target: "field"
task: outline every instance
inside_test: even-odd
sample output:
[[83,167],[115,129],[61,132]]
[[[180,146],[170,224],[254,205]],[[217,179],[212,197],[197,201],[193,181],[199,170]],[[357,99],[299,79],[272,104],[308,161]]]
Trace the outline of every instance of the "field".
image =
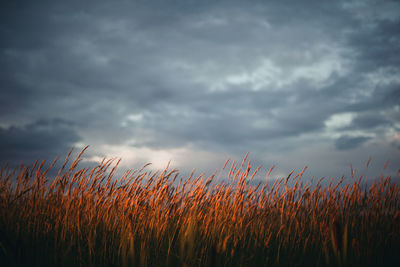
[[225,182],[216,182],[214,177],[190,176],[182,180],[176,170],[148,171],[146,166],[139,170],[130,170],[120,177],[115,177],[117,162],[105,159],[100,165],[92,168],[80,168],[79,163],[84,149],[74,160],[68,156],[56,175],[50,177],[52,165],[38,162],[33,166],[21,166],[16,169],[2,168],[0,174],[0,266],[400,266],[400,187],[388,177],[378,177],[375,182],[367,186],[361,177],[336,178],[325,184],[319,180],[312,181],[302,175],[304,171],[269,183],[256,184],[251,180],[259,170],[253,168],[245,159],[238,164],[229,162],[224,166],[228,174]]

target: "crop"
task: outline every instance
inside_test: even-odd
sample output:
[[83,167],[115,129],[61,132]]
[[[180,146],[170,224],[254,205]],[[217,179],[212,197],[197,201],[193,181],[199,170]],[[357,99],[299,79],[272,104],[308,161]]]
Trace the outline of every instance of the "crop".
[[303,178],[304,171],[274,181],[255,184],[252,180],[260,168],[253,170],[251,164],[244,159],[241,164],[231,163],[224,166],[229,172],[224,182],[215,182],[215,173],[209,177],[191,175],[185,179],[181,178],[176,170],[165,169],[157,172],[148,171],[146,165],[139,170],[130,170],[120,177],[114,177],[118,162],[106,159],[94,168],[80,168],[79,163],[84,150],[70,163],[70,152],[56,175],[50,175],[55,162],[46,167],[45,161],[13,169],[4,166],[0,172],[0,265],[9,266],[251,266],[390,266],[400,262],[400,187],[388,177],[381,176],[368,186],[361,177],[347,182],[345,177],[338,179],[332,178],[329,184]]

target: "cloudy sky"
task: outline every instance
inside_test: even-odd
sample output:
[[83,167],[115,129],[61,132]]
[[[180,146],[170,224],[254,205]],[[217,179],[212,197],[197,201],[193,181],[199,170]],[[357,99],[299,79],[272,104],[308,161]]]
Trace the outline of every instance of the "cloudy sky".
[[386,160],[391,160],[385,173],[396,173],[400,166],[400,4],[396,1],[206,1],[183,0],[161,1],[25,1],[9,0],[0,3],[0,163],[30,162],[39,157],[53,159],[56,155],[64,156],[72,146],[91,145],[85,156],[86,162],[95,162],[105,156],[122,158],[121,168],[134,168],[151,161],[155,168],[162,168],[170,159],[172,166],[185,171],[195,168],[210,174],[229,157],[238,161],[248,152],[254,164],[263,164],[265,170],[274,164],[276,175],[285,175],[292,169],[308,166],[307,176],[340,176],[348,172],[350,162],[361,171],[371,156],[370,175],[380,174]]

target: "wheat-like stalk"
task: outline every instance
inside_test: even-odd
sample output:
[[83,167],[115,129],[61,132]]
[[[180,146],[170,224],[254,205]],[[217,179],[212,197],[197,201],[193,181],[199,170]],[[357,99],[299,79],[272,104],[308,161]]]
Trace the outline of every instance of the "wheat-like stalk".
[[[381,177],[368,186],[360,179],[332,178],[327,186],[321,179],[315,182],[303,178],[306,168],[296,174],[294,170],[286,177],[271,183],[252,184],[261,167],[253,169],[246,156],[239,166],[233,160],[225,182],[221,183],[215,181],[216,174],[195,176],[193,171],[187,179],[181,178],[176,170],[165,169],[154,173],[145,167],[138,170],[130,170],[118,178],[114,177],[119,161],[104,159],[99,165],[92,168],[79,168],[79,163],[86,148],[70,163],[71,151],[55,176],[49,175],[56,162],[52,162],[46,169],[44,161],[14,169],[3,167],[0,171],[0,260],[8,265],[100,265],[145,266],[184,265],[188,266],[221,265],[299,265],[371,265],[386,264],[399,259],[397,251],[400,247],[400,232],[398,226],[400,222],[400,187],[388,177]],[[267,173],[266,178],[271,174],[272,168]],[[376,260],[377,255],[384,260]]]

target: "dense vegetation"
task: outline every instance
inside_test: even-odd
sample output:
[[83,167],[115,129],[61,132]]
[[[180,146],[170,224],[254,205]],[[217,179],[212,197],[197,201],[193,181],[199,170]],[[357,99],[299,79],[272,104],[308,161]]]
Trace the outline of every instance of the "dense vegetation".
[[120,177],[113,177],[117,164],[111,160],[104,160],[100,165],[93,168],[79,168],[79,163],[83,150],[72,163],[68,163],[69,155],[55,177],[50,177],[49,167],[45,168],[45,162],[38,162],[32,166],[22,166],[16,169],[2,168],[0,174],[0,265],[7,266],[252,266],[392,266],[400,263],[400,186],[391,182],[390,177],[380,177],[371,185],[365,186],[362,178],[334,179],[327,185],[304,178],[302,172],[275,181],[274,185],[266,183],[255,185],[251,181],[258,169],[253,170],[245,158],[241,164],[225,164],[226,172],[231,167],[225,183],[216,182],[214,177],[192,176],[182,180],[175,170],[152,172],[145,167],[135,171],[130,170]]

